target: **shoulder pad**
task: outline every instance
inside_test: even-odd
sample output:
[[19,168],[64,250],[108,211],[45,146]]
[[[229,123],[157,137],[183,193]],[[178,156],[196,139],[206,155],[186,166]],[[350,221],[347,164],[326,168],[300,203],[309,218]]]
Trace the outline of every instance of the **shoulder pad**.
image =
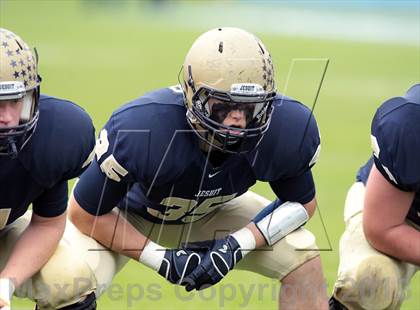
[[405,99],[406,97],[406,100],[413,103],[420,104],[420,84],[415,84],[408,90],[404,96]]
[[[118,109],[112,116],[100,133],[100,137],[95,148],[96,158],[103,172],[110,177],[116,175],[106,168],[108,157],[114,164],[112,169],[119,175],[113,180],[128,182],[160,182],[154,177],[158,175],[163,181],[183,169],[185,162],[190,162],[191,157],[190,153],[195,145],[194,134],[187,132],[190,128],[187,123],[185,115],[185,106],[178,104],[172,104],[168,102],[153,102],[152,98],[156,97],[156,93],[166,93],[171,90],[166,89],[152,92],[153,96],[145,95]],[[116,167],[120,167],[119,169],[124,175],[116,171]],[[171,160],[172,165],[164,164]]]
[[115,111],[114,114],[117,114],[123,111],[148,105],[152,104],[157,105],[176,106],[185,109],[184,99],[181,87],[173,86],[172,87],[164,88],[156,90],[149,92],[138,98],[122,106]]
[[311,168],[315,164],[320,152],[320,137],[317,125],[314,116],[308,108],[299,102],[286,97],[279,97],[274,103],[275,107],[269,128],[258,148],[258,155],[255,164],[258,179],[266,181],[273,181],[300,175]]
[[79,175],[88,164],[94,145],[94,128],[91,120],[88,114],[79,106],[69,101],[43,95],[40,97],[40,116],[34,133],[28,144],[19,155],[19,159],[25,167],[40,184],[50,187],[60,180],[69,179],[73,178]]
[[420,105],[409,101],[403,97],[396,97],[387,101],[379,107],[373,119],[371,127],[371,142],[376,166],[387,180],[402,190],[415,191],[420,188]]

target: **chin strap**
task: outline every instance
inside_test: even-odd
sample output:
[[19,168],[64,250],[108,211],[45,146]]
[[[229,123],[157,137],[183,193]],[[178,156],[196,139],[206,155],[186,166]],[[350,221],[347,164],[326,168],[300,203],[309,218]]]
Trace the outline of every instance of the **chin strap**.
[[13,138],[9,138],[8,141],[8,152],[11,158],[14,159],[17,157],[18,153],[16,143],[14,139]]
[[17,157],[18,153],[18,151],[16,141],[13,137],[9,137],[5,139],[4,139],[0,145],[0,156],[8,156],[12,158],[13,159]]

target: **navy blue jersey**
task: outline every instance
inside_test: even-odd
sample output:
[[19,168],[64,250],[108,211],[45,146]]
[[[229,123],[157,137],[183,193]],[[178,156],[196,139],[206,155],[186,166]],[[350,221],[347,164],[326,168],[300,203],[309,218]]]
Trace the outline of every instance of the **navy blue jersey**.
[[317,125],[308,108],[296,101],[278,96],[274,103],[275,107],[270,127],[256,150],[245,154],[233,154],[226,158],[220,166],[216,167],[207,159],[207,154],[201,151],[198,138],[187,123],[183,95],[180,88],[172,87],[151,92],[118,109],[113,114],[101,132],[95,149],[96,157],[89,168],[82,175],[74,193],[77,201],[89,213],[99,215],[109,212],[113,207],[118,206],[140,214],[151,221],[171,223],[189,222],[199,219],[215,209],[219,205],[245,193],[257,180],[268,181],[277,195],[284,201],[291,200],[306,203],[314,199],[315,189],[310,168],[315,163],[319,150],[320,140]]
[[68,193],[67,181],[79,175],[89,162],[88,158],[94,147],[95,138],[93,125],[90,118],[83,109],[71,102],[47,96],[41,95],[39,106],[40,114],[36,129],[28,143],[19,153],[17,158],[13,159],[7,156],[0,156],[0,229],[7,224],[11,223],[24,214],[32,203],[33,212],[39,216],[50,217],[57,216],[63,213],[66,209]]
[[379,107],[373,119],[371,129],[372,147],[375,155],[369,160],[367,164],[360,169],[357,178],[358,180],[366,183],[370,170],[373,164],[389,182],[400,190],[412,192],[416,193],[412,206],[407,217],[414,222],[420,225],[420,83],[411,88],[405,96],[392,98],[388,100]]

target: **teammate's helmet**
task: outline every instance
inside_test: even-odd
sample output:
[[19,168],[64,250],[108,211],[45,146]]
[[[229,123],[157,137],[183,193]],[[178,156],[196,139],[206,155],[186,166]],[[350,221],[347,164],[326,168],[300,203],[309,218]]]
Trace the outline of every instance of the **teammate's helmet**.
[[[230,153],[242,153],[247,152],[255,148],[261,140],[269,125],[272,112],[272,101],[275,95],[274,69],[270,54],[261,41],[251,33],[237,28],[217,28],[204,33],[194,42],[187,55],[183,67],[183,81],[182,86],[187,107],[187,120],[200,138],[215,148]],[[221,123],[229,112],[234,110],[244,111],[246,118],[246,128],[229,127]],[[214,105],[208,103],[211,98],[220,104]]]
[[18,100],[23,98],[23,106],[18,125],[12,127],[0,128],[0,155],[7,155],[16,156],[19,151],[26,145],[35,129],[39,115],[38,107],[40,78],[37,71],[37,60],[26,43],[20,37],[8,30],[0,28],[0,100]]

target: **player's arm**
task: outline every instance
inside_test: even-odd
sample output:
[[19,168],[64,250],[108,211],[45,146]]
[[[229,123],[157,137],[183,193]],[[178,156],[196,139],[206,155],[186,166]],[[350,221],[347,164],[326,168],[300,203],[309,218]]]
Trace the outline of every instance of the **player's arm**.
[[[315,197],[307,203],[304,204],[287,202],[283,204],[278,200],[273,202],[259,213],[246,227],[246,228],[250,230],[255,240],[255,248],[273,244],[289,233],[303,225],[313,216],[317,205],[316,199]],[[278,229],[274,226],[278,224]],[[284,222],[288,219],[288,223]],[[278,217],[278,223],[276,222]]]
[[37,272],[48,260],[54,252],[64,232],[66,215],[65,213],[54,217],[43,217],[33,213],[30,223],[17,241],[5,267],[0,274],[0,278],[6,278],[13,279],[14,286],[18,287],[27,279]]
[[320,150],[319,133],[314,119],[312,118],[306,137],[298,154],[290,154],[287,169],[280,166],[277,170],[283,172],[279,178],[270,182],[270,186],[278,198],[259,212],[253,220],[245,227],[229,235],[224,239],[207,242],[207,251],[201,263],[186,279],[186,290],[200,289],[209,285],[214,285],[226,276],[229,271],[233,269],[237,262],[250,252],[264,245],[272,246],[287,235],[305,224],[314,213],[316,208],[315,186],[310,168],[316,163]]
[[69,218],[79,230],[113,251],[131,258],[142,263],[156,271],[172,283],[180,283],[186,271],[196,267],[199,261],[199,255],[191,251],[185,251],[179,255],[175,255],[177,249],[171,250],[160,246],[151,241],[139,231],[120,214],[120,209],[114,208],[124,197],[131,186],[129,182],[116,178],[105,166],[100,166],[96,158],[80,178],[69,200]]
[[170,282],[175,284],[179,284],[183,281],[183,277],[188,274],[188,270],[194,269],[200,261],[200,256],[192,250],[181,251],[177,255],[178,249],[167,249],[153,242],[137,230],[115,209],[106,212],[106,213],[96,216],[88,212],[81,207],[74,196],[72,195],[69,202],[69,218],[81,232],[93,238],[106,247],[113,251],[131,258],[145,265],[154,270],[164,277]]
[[[287,156],[287,168],[285,169],[282,161],[279,168],[274,171],[284,171],[276,180],[270,181],[270,187],[276,195],[277,199],[263,209],[253,220],[247,227],[253,227],[253,233],[259,242],[263,235],[266,245],[270,246],[274,244],[291,232],[305,224],[314,214],[317,206],[315,185],[311,169],[317,162],[321,149],[319,132],[314,118],[311,116],[307,128],[304,132],[304,139],[299,144],[298,151],[292,153]],[[276,153],[281,154],[285,151],[281,150]],[[279,164],[277,160],[273,165]],[[262,246],[258,242],[256,246]],[[293,145],[294,140],[290,142]]]
[[274,244],[291,232],[305,224],[314,214],[317,206],[315,186],[311,170],[310,169],[316,162],[319,152],[319,146],[310,150],[307,159],[302,161],[301,171],[294,176],[285,178],[270,182],[270,186],[278,198],[258,213],[252,221],[245,227],[251,231],[256,241],[255,247],[257,248],[266,245],[270,246]]
[[415,193],[419,191],[419,160],[420,140],[417,133],[420,128],[418,120],[420,116],[419,109],[412,105],[400,106],[402,98],[386,101],[376,112],[371,124],[371,144],[374,155],[374,163],[367,182],[364,206],[363,225],[365,235],[372,246],[378,250],[399,259],[420,265],[420,232],[406,224],[405,220],[415,197]]
[[278,197],[290,198],[293,202],[277,199],[260,211],[252,221],[243,228],[229,235],[223,239],[187,244],[191,248],[202,248],[206,254],[203,258],[199,266],[185,279],[187,292],[195,289],[199,290],[209,285],[213,285],[217,283],[225,277],[245,255],[258,248],[267,245],[272,246],[286,236],[306,223],[315,210],[316,206],[315,189],[311,171],[309,170],[298,176],[284,180],[280,180],[276,182],[270,182],[271,187]]
[[65,226],[65,213],[67,198],[67,182],[64,181],[57,184],[42,195],[33,203],[33,211],[30,223],[17,241],[5,266],[0,273],[0,279],[11,279],[13,285],[9,287],[9,295],[13,294],[13,289],[18,287],[27,279],[40,270],[43,265],[47,262],[54,252],[64,232]]
[[78,229],[83,233],[93,238],[106,247],[116,252],[137,260],[139,259],[142,250],[147,243],[147,238],[139,232],[123,217],[119,213],[119,209],[112,209],[104,213],[97,216],[90,213],[80,206],[73,194],[72,194],[69,200],[69,218]]
[[249,224],[224,238],[219,240],[213,240],[188,244],[189,249],[201,249],[205,254],[200,265],[187,276],[184,282],[188,291],[195,289],[199,290],[217,283],[225,277],[245,255],[258,248],[267,245],[272,246],[287,235],[305,224],[309,218],[307,209],[313,214],[316,204],[316,199],[314,198],[304,205],[296,202],[289,202],[281,203],[280,200],[276,200],[261,211]]
[[315,211],[317,205],[315,196],[310,202],[303,204],[296,202],[287,202],[282,204],[279,200],[275,201],[260,212],[251,223],[246,226],[247,228],[251,230],[256,241],[256,248],[267,245],[272,245],[274,244],[291,232],[302,226],[311,218]]
[[0,274],[0,287],[0,309],[7,304],[10,300],[15,288],[19,287],[22,283],[38,271],[48,260],[54,252],[64,232],[66,215],[62,214],[58,216],[49,218],[32,214],[31,222],[16,243],[6,264]]
[[420,266],[420,232],[408,225],[405,221],[408,212],[414,198],[414,192],[406,192],[399,189],[390,183],[379,171],[374,164],[367,182],[363,216],[363,226],[366,237],[370,244],[379,251],[404,261],[407,261]]
[[[255,222],[250,222],[246,227],[252,234],[255,240],[255,248],[258,248],[269,244],[267,242],[265,237],[261,231],[257,226]],[[308,215],[308,219],[310,219],[314,213],[317,205],[316,200],[314,197],[311,201],[301,206],[306,210],[306,212]],[[303,210],[298,210],[296,216],[298,217],[297,219],[296,226],[301,226],[306,223],[305,217],[301,218],[301,217],[303,213],[304,215]]]

